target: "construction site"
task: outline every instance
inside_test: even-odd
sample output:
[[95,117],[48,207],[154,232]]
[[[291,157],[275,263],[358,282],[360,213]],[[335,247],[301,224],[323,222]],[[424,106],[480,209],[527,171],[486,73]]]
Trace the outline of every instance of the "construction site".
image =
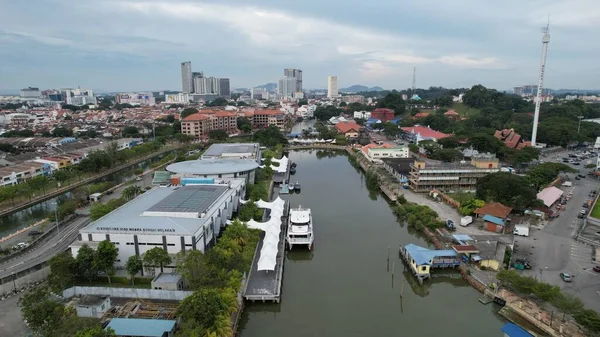
[[[101,319],[102,323],[109,321],[114,318],[131,318],[152,319],[175,320],[177,306],[179,302],[175,301],[150,300],[125,298],[110,298],[109,301],[110,304],[106,311],[102,312],[99,310],[95,316]],[[84,303],[89,296],[73,297],[67,305],[77,308],[88,303]]]

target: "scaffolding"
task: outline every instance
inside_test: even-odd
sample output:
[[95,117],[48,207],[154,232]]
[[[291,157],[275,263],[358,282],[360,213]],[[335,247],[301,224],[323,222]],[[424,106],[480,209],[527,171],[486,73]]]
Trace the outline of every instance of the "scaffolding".
[[137,299],[129,301],[122,305],[116,305],[106,312],[102,319],[103,322],[114,318],[132,318],[155,319],[161,319],[170,320],[175,318],[176,311],[177,307],[177,303],[158,303],[147,301],[140,299]]

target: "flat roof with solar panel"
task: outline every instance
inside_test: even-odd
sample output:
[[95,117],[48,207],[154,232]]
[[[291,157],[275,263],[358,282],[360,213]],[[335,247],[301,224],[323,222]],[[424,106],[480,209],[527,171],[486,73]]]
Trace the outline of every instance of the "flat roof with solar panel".
[[227,184],[192,185],[169,187],[157,187],[142,194],[136,198],[103,217],[95,221],[80,231],[80,233],[123,233],[151,235],[192,235],[200,230],[209,223],[216,210],[236,195],[236,190],[245,183],[245,179],[229,179]]
[[201,157],[202,159],[211,158],[228,158],[251,159],[255,159],[255,160],[259,157],[260,145],[257,143],[216,143],[218,144],[213,144],[203,153]]

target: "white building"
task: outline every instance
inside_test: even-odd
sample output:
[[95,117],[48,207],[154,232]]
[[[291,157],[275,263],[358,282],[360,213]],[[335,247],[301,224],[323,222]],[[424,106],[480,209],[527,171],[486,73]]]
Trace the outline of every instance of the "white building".
[[339,97],[338,86],[338,80],[337,76],[329,76],[328,79],[328,93],[327,97],[330,98],[337,98]]
[[364,96],[360,95],[344,95],[346,96],[342,96],[342,102],[345,102],[349,104],[352,103],[363,103],[364,101]]
[[40,99],[41,97],[41,91],[37,88],[32,87],[28,87],[20,90],[20,97],[23,99]]
[[179,184],[183,185],[194,184],[201,182],[206,183],[208,179],[237,178],[241,178],[245,179],[247,183],[252,184],[255,180],[255,171],[259,166],[257,162],[251,159],[217,159],[193,160],[174,163],[167,166],[166,170],[174,174],[171,178],[178,180]]
[[389,144],[385,144],[380,146],[373,144],[369,144],[362,147],[361,152],[369,161],[377,163],[382,163],[381,159],[388,158],[409,158],[409,148],[406,146],[398,146],[396,147]]
[[79,106],[88,104],[92,104],[94,105],[98,103],[94,95],[92,90],[88,89],[82,89],[78,88],[76,89],[64,89],[64,95],[64,99],[66,104]]
[[165,95],[165,103],[174,104],[186,104],[190,102],[190,98],[188,93],[179,93],[177,94],[169,94]]
[[371,118],[371,112],[369,111],[355,111],[353,117],[356,119],[363,119],[367,120]]
[[255,161],[260,164],[261,162],[261,152],[259,143],[217,143],[212,145],[202,154],[201,159],[250,159]]
[[294,77],[287,76],[283,76],[279,81],[277,90],[278,94],[282,96],[283,97],[291,97],[298,91],[297,88],[297,79]]
[[131,93],[119,94],[115,95],[115,102],[119,104],[144,105],[148,105],[152,106],[155,105],[155,99],[152,92],[142,92],[138,93]]
[[298,108],[296,112],[296,114],[304,119],[312,118],[314,117],[314,113],[316,110],[317,106],[313,104],[314,105],[304,105]]
[[240,198],[245,195],[246,184],[244,179],[226,179],[213,184],[166,187],[157,187],[142,194],[114,211],[95,221],[79,231],[79,240],[69,246],[74,257],[85,243],[94,249],[100,241],[109,240],[119,249],[115,267],[124,267],[129,257],[136,256],[143,258],[144,253],[158,246],[173,255],[185,250],[199,250],[204,252],[220,233],[227,220],[232,218],[233,212],[237,212],[240,205]]

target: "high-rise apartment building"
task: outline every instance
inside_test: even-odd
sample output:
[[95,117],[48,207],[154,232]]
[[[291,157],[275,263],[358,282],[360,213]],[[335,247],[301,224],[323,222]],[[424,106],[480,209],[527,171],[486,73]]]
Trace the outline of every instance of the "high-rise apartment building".
[[230,95],[230,82],[229,78],[219,78],[219,95],[229,97]]
[[24,99],[38,99],[42,96],[40,91],[39,88],[29,87],[20,90],[20,97]]
[[329,76],[328,79],[328,98],[335,98],[339,97],[338,86],[338,81],[337,76]]
[[279,80],[278,87],[278,94],[285,97],[291,97],[298,91],[296,85],[297,85],[297,81],[295,77],[285,76],[284,76]]
[[181,62],[182,89],[183,93],[192,93],[194,88],[193,85],[193,77],[192,70],[191,61]]
[[299,69],[287,68],[285,69],[284,70],[284,76],[291,77],[295,78],[295,91],[293,92],[301,92],[303,91],[302,78],[302,70]]

